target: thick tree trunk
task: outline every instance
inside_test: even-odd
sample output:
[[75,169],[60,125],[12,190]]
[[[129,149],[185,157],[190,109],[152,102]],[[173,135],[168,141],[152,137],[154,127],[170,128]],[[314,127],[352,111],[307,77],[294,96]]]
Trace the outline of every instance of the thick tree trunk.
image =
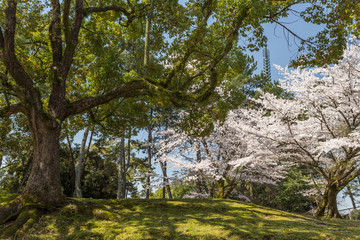
[[82,162],[84,158],[85,154],[86,144],[87,139],[90,128],[86,126],[82,140],[82,143],[80,148],[80,152],[77,160],[75,164],[75,189],[73,195],[73,197],[78,198],[82,198],[81,182],[82,168]]
[[37,198],[39,203],[50,204],[61,203],[65,201],[65,197],[62,192],[60,177],[60,170],[59,141],[61,125],[60,123],[52,124],[56,126],[49,126],[49,124],[36,120],[30,124],[33,137],[34,152],[30,175],[22,195],[27,195],[29,194]]
[[318,207],[316,215],[319,217],[325,216],[328,217],[332,217],[341,218],[341,216],[338,211],[337,204],[337,195],[339,191],[338,189],[339,189],[337,185],[335,184],[329,184],[326,188],[321,202],[319,207],[318,205]]
[[125,198],[126,190],[126,173],[125,150],[125,138],[124,133],[122,137],[121,136],[120,148],[120,152],[119,165],[118,184],[117,195],[117,199],[123,199]]

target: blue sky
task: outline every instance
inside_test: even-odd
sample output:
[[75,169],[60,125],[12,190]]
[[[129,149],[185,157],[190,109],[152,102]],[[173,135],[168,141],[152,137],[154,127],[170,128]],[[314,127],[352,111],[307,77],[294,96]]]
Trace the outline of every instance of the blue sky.
[[[277,80],[282,78],[277,69],[272,65],[275,64],[285,67],[289,64],[291,60],[295,59],[298,55],[298,47],[299,41],[297,40],[290,34],[280,26],[274,23],[268,23],[263,25],[264,29],[264,34],[268,39],[268,48],[270,52],[271,71],[272,79]],[[286,25],[289,29],[304,39],[315,35],[324,28],[321,26],[307,23],[300,19],[300,17],[291,14],[288,18],[279,19],[281,23]],[[255,59],[258,63],[258,67],[256,73],[260,72],[263,68],[263,52],[262,50],[258,52],[249,53],[247,54],[253,55]],[[304,10],[305,6],[297,6],[292,9],[299,11]]]

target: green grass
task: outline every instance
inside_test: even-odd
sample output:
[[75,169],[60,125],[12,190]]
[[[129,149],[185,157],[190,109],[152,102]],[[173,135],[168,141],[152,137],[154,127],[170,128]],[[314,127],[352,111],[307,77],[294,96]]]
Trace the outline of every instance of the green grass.
[[17,194],[13,194],[2,191],[0,191],[0,207],[13,199],[17,196]]
[[[74,201],[56,212],[43,216],[40,221],[18,238],[23,239],[112,239],[216,239],[354,239],[360,239],[360,221],[354,221],[334,219],[319,220],[315,218],[271,209],[237,201],[214,199],[216,200],[138,200],[131,199],[125,200],[107,200],[75,199]],[[0,197],[1,201],[12,199],[6,196]]]

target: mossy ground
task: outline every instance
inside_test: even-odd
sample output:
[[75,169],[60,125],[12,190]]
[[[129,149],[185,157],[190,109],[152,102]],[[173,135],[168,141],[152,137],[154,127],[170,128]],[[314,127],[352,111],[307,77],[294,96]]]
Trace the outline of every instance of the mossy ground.
[[[125,200],[108,200],[74,199],[70,203],[58,211],[42,216],[39,221],[30,228],[17,235],[19,239],[124,239],[233,239],[360,239],[360,221],[354,221],[335,219],[326,219],[320,220],[312,217],[284,212],[241,202],[228,200],[162,200],[158,199],[148,200],[131,199]],[[11,199],[11,197],[0,197],[3,202]]]

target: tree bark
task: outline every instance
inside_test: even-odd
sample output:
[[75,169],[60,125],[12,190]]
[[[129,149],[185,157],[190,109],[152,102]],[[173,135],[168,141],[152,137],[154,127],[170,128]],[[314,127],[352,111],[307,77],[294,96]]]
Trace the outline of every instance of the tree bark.
[[61,123],[55,123],[54,126],[50,126],[44,121],[38,119],[32,118],[35,121],[30,121],[30,126],[34,141],[33,144],[34,152],[30,175],[23,192],[23,195],[29,194],[37,198],[39,203],[61,203],[65,201],[65,197],[62,192],[60,177],[60,160],[59,151],[60,147],[59,142]]
[[[146,199],[149,199],[150,195],[151,179],[150,177],[151,173],[151,160],[152,156],[151,152],[152,136],[152,128],[151,123],[149,123],[148,130],[148,145],[147,149],[148,153],[148,171],[146,185]],[[150,118],[152,118],[152,109],[150,109]]]
[[319,217],[324,217],[322,216],[341,218],[341,216],[339,212],[338,213],[337,202],[337,195],[339,191],[339,187],[335,184],[328,184],[323,195],[322,201],[318,207],[316,215]]
[[[125,175],[125,182],[126,180],[126,174],[128,171],[130,166],[131,156],[131,136],[132,134],[131,127],[129,127],[128,143],[127,148],[127,159],[126,163],[125,172],[124,177]],[[127,198],[128,194],[128,190],[125,186],[126,191],[125,194],[125,199]]]
[[166,179],[168,178],[165,178],[166,173],[167,175],[166,168],[166,160],[163,165],[165,169],[165,175],[163,170],[163,185],[162,198],[165,199],[166,197]]
[[126,171],[125,152],[125,138],[124,133],[122,134],[120,145],[120,152],[119,165],[118,184],[117,195],[117,199],[123,199],[125,198],[126,190]]
[[168,196],[169,199],[173,199],[171,191],[171,189],[167,174],[166,162],[162,163],[164,162],[159,161],[159,163],[163,173],[163,185],[164,183],[163,192],[163,198],[165,198],[165,192],[167,192]]
[[147,18],[146,21],[145,37],[144,54],[144,65],[146,73],[147,75],[147,69],[149,57],[149,38],[150,34],[151,20],[153,12],[154,4],[154,0],[150,0],[150,5]]
[[[196,189],[197,193],[202,193],[201,182],[202,171],[201,173],[200,171],[200,175],[198,178],[197,177],[195,181]],[[200,140],[198,143],[197,141],[196,150],[196,162],[199,163],[201,162],[201,154],[200,143],[201,145]]]
[[86,127],[84,133],[82,140],[82,141],[78,158],[75,164],[75,189],[73,195],[73,197],[78,198],[82,198],[81,182],[82,168],[82,162],[84,158],[86,150],[86,143],[88,136],[88,135],[90,128],[88,127]]
[[[154,0],[150,0],[150,9],[149,7],[148,15],[146,21],[145,37],[144,54],[144,63],[145,75],[149,74],[148,73],[148,66],[150,49],[149,46],[149,41],[151,22],[152,14],[153,12]],[[146,199],[149,199],[150,195],[150,184],[151,164],[151,149],[150,145],[152,142],[152,134],[151,123],[149,123],[148,130],[148,158],[148,174],[146,182]],[[150,109],[150,119],[152,116],[152,109]]]

